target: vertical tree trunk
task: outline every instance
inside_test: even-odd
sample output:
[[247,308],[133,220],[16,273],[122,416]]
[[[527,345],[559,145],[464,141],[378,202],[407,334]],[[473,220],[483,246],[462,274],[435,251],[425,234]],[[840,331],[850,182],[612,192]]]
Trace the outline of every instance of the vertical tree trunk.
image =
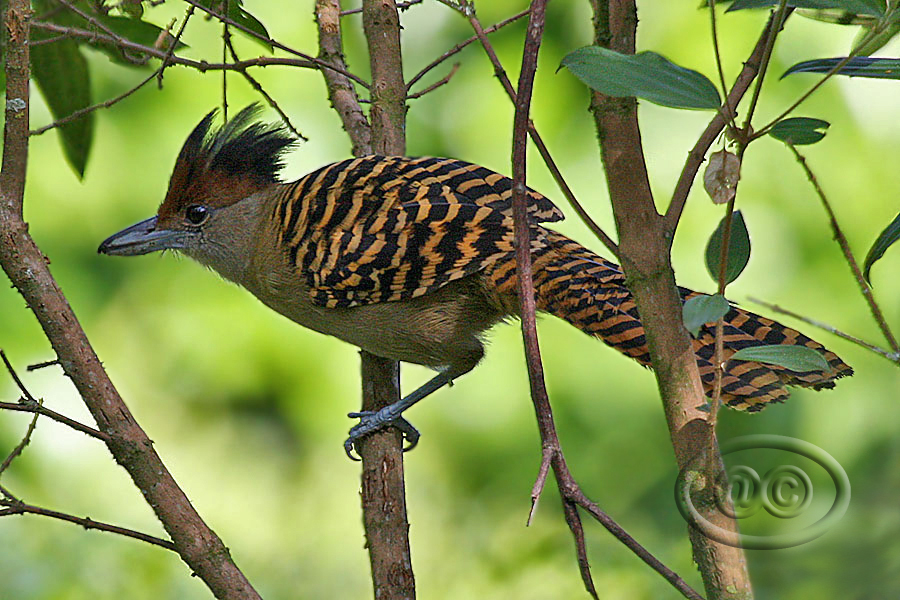
[[[410,599],[415,597],[415,585],[411,562],[406,511],[402,438],[396,429],[374,433],[360,445],[360,455],[363,460],[362,499],[366,535],[370,558],[375,597],[379,599]],[[372,152],[385,155],[405,155],[406,86],[403,78],[399,16],[393,0],[363,0],[363,24],[368,46],[372,77],[370,117]],[[362,352],[363,410],[375,411],[399,399],[399,363]]]
[[[658,384],[679,470],[688,466],[703,471],[708,484],[702,498],[695,498],[695,506],[706,519],[727,531],[737,533],[737,523],[720,512],[712,498],[713,486],[724,469],[709,413],[699,409],[707,402],[688,335],[682,324],[681,301],[675,282],[670,255],[671,240],[668,236],[664,217],[655,210],[644,159],[637,116],[637,101],[633,98],[613,98],[593,91],[591,102],[619,238],[619,256],[640,315]],[[689,532],[694,558],[700,570],[709,599],[741,599],[753,598],[743,550],[714,542],[691,526]],[[635,0],[593,0],[595,43],[623,53],[634,53],[637,19]]]

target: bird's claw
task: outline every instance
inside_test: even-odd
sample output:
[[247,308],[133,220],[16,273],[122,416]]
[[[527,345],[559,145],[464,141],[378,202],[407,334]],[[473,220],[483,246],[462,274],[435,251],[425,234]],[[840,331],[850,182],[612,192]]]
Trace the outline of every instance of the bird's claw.
[[347,455],[351,460],[357,461],[361,460],[353,455],[358,439],[390,426],[395,427],[401,431],[403,438],[408,444],[402,449],[405,453],[416,446],[421,435],[414,426],[401,416],[390,418],[390,414],[382,411],[365,411],[349,413],[347,417],[360,419],[360,423],[350,429],[348,438],[344,443],[344,448]]

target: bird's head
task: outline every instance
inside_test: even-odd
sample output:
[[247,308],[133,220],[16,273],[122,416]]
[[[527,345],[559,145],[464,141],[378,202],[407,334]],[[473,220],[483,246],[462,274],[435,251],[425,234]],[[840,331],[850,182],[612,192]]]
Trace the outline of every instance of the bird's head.
[[132,256],[164,250],[179,250],[207,264],[214,262],[207,255],[227,250],[228,242],[245,233],[246,219],[253,198],[276,186],[282,163],[282,155],[295,141],[282,127],[253,122],[259,107],[251,105],[241,111],[221,127],[212,128],[215,110],[205,116],[188,137],[176,161],[166,196],[155,215],[109,237],[99,246],[98,252],[109,255]]

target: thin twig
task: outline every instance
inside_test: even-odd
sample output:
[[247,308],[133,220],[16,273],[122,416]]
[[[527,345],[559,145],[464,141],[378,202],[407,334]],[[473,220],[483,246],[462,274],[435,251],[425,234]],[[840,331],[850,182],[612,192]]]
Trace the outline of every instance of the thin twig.
[[0,357],[10,375],[14,382],[27,400],[34,403],[38,402],[31,394],[19,377],[5,353],[6,352],[0,349]]
[[[725,79],[720,50],[718,35],[718,30],[716,14],[716,0],[708,0],[708,5],[710,14],[713,49],[719,80],[722,92],[727,98],[728,92],[728,88]],[[720,108],[724,117],[728,120],[732,130],[736,129],[736,125],[734,121],[734,113],[727,104]]]
[[56,365],[59,365],[59,359],[55,359],[51,360],[29,365],[25,369],[29,372]]
[[0,505],[8,508],[0,510],[0,517],[5,516],[28,514],[38,515],[52,518],[76,524],[87,530],[95,530],[108,532],[135,539],[173,551],[176,551],[175,545],[170,541],[133,530],[102,522],[86,517],[80,517],[32,505],[16,500],[6,500],[0,499]]
[[38,40],[34,40],[30,42],[30,46],[33,47],[54,43],[70,39],[72,39],[72,36],[67,34],[60,35]]
[[[409,89],[425,75],[439,65],[461,51],[470,44],[478,40],[478,36],[473,36],[454,46],[421,70],[407,82],[407,89]],[[527,9],[515,15],[497,23],[489,27],[484,30],[485,34],[490,34],[495,32],[503,27],[516,21],[529,14]]]
[[[82,424],[43,406],[41,401],[34,398],[19,377],[4,351],[0,349],[0,357],[10,375],[23,395],[19,403],[12,403],[0,402],[0,409],[35,413],[35,418],[39,415],[44,415],[77,430],[104,441],[109,441],[109,435]],[[50,363],[44,363],[40,365],[33,365],[28,367],[28,371],[35,370],[30,367],[45,366],[52,363],[58,363],[58,361],[50,361]]]
[[[221,64],[217,63],[210,63],[204,60],[198,61],[184,58],[173,54],[170,59],[171,64],[194,68],[201,72],[214,71],[226,69],[238,71],[250,67],[279,66],[290,66],[306,68],[336,70],[365,88],[369,89],[369,84],[357,76],[349,72],[340,70],[318,59],[310,57],[301,53],[296,53],[302,55],[300,59],[266,56],[234,63]],[[101,42],[115,45],[122,48],[144,53],[159,59],[165,58],[166,53],[155,48],[127,40],[119,40],[96,32],[70,27],[66,27],[47,22],[32,21],[32,27],[61,34],[65,34],[95,42]]]
[[106,434],[45,407],[39,403],[26,400],[23,402],[16,403],[4,402],[0,402],[0,409],[21,412],[33,413],[47,417],[78,431],[105,442],[109,441],[110,437]]
[[751,139],[756,139],[765,135],[778,123],[792,112],[805,101],[827,81],[842,70],[871,40],[882,33],[883,29],[890,21],[889,19],[879,20],[878,25],[868,30],[858,41],[855,46],[847,56],[837,63],[819,80],[813,85],[786,109],[780,114],[767,124],[752,134]]
[[446,76],[422,90],[412,94],[407,95],[407,100],[416,99],[448,83],[458,70],[460,66],[460,63],[454,63],[451,69]]
[[[535,72],[544,26],[545,0],[532,0],[529,12],[529,21],[523,51],[523,55],[517,90],[514,97],[515,109],[512,142],[512,198],[518,302],[530,389],[542,444],[542,460],[539,476],[532,490],[532,514],[538,502],[550,466],[557,467],[560,463],[553,459],[562,453],[557,434],[545,382],[536,327],[536,308],[531,255],[532,247],[532,229],[529,221],[526,178],[527,133]],[[592,597],[598,598],[587,561],[582,559],[586,554],[582,524],[577,510],[565,509],[566,520],[575,537],[580,573],[586,589]],[[563,479],[557,474],[557,481],[565,506],[569,501],[562,487]]]
[[862,294],[870,309],[874,318],[894,353],[900,353],[900,346],[886,321],[873,293],[872,289],[866,280],[838,223],[830,203],[827,198],[816,177],[808,165],[806,159],[799,152],[793,144],[787,143],[788,146],[803,169],[808,179],[813,186],[829,218],[831,228],[845,258],[858,284]]
[[[228,120],[227,80],[227,71],[222,71],[222,111],[223,119],[226,123]],[[222,37],[223,42],[222,47],[222,63],[227,62],[227,58],[228,48],[230,44],[230,35],[228,22],[222,21],[223,30]],[[226,16],[229,12],[229,6],[230,0],[224,0],[224,9]]]
[[[396,8],[400,11],[404,11],[415,5],[420,4],[424,1],[422,0],[408,0],[404,2],[396,2]],[[361,14],[363,10],[362,7],[354,9],[342,10],[338,16],[342,17],[354,14]]]
[[0,476],[9,467],[13,460],[18,457],[29,443],[36,426],[39,415],[35,413],[21,441],[17,445],[9,454],[0,465]]
[[[111,29],[91,15],[83,11],[66,0],[54,0],[79,16],[93,26],[104,32],[107,35],[119,41],[124,41],[124,39]],[[122,55],[127,61],[140,65],[147,63],[147,57],[137,58],[132,57],[123,52]]]
[[781,307],[781,306],[764,301],[754,297],[749,297],[750,301],[765,307],[775,312],[792,317],[842,338],[883,356],[892,362],[900,364],[900,353],[889,351],[852,335],[846,333],[838,329],[833,326],[818,320],[810,318]]
[[[724,353],[724,316],[717,319],[715,325],[714,358],[715,375],[708,422],[714,434],[709,439],[708,457],[715,456],[717,442],[716,434],[717,417],[721,402],[721,397],[725,366]],[[719,262],[719,270],[717,276],[717,293],[724,297],[727,284],[726,277],[734,209],[736,201],[736,188],[735,193],[727,203],[720,245]],[[747,145],[741,145],[739,159],[742,159],[742,154]]]
[[750,102],[744,122],[743,129],[744,136],[748,137],[752,134],[751,125],[752,121],[765,79],[776,39],[784,24],[793,9],[788,9],[787,0],[780,0],[774,12],[772,19],[774,26],[769,30],[760,64],[759,73],[753,90],[751,96]]
[[[174,55],[174,53],[190,19],[193,15],[195,11],[195,7],[191,6],[186,10],[185,16],[173,41],[167,51],[166,56],[162,59],[162,63],[156,73],[158,89],[162,90],[163,84],[164,73]],[[174,18],[167,28],[167,30],[174,26],[175,20]]]
[[37,129],[30,131],[30,135],[36,136],[44,133],[48,131],[65,125],[101,108],[108,108],[127,98],[133,94],[158,76],[158,71],[154,71],[153,73],[142,80],[137,84],[123,93],[113,98],[77,110],[59,119]]
[[[279,115],[282,121],[285,125],[296,137],[304,142],[309,140],[291,123],[290,119],[277,102],[271,95],[267,93],[260,83],[246,70],[238,71],[245,79],[266,101]],[[236,51],[231,40],[230,35],[225,43],[231,56],[234,61],[239,61]]]
[[[336,68],[323,61],[289,47],[271,38],[264,36],[229,18],[205,6],[196,0],[182,0],[189,4],[196,7],[222,22],[227,24],[240,30],[246,34],[279,49],[299,57],[313,64],[317,68],[335,69]],[[339,71],[344,75],[355,81],[368,89],[369,84],[352,73],[345,71]]]
[[12,492],[2,485],[0,485],[0,495],[6,500],[13,502],[18,502],[20,501]]
[[[672,197],[665,216],[668,239],[673,240],[676,229],[698,170],[705,159],[706,153],[728,123],[735,115],[736,108],[758,74],[760,63],[766,43],[775,24],[774,15],[769,19],[748,59],[744,62],[744,66],[734,83],[724,103],[724,109],[717,113],[700,136],[690,152],[674,189]],[[727,120],[723,113],[729,116]]]
[[532,488],[531,498],[532,504],[526,523],[530,527],[534,516],[548,476],[552,459],[553,449],[549,447],[543,447],[541,460],[538,475]]

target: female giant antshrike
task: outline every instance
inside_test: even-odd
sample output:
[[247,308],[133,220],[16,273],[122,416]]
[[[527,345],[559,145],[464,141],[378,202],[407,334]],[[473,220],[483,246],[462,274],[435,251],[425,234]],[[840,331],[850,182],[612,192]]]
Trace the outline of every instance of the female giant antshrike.
[[[131,256],[162,250],[178,250],[241,285],[274,310],[305,327],[339,338],[378,356],[434,367],[440,374],[404,398],[374,414],[362,414],[345,445],[349,453],[355,439],[388,425],[398,425],[413,445],[419,434],[400,415],[406,408],[476,366],[485,353],[481,337],[494,324],[518,312],[510,179],[480,166],[452,159],[366,156],[330,164],[290,184],[278,181],[282,155],[293,140],[282,128],[253,122],[254,109],[249,106],[220,128],[212,131],[213,111],[190,134],[177,159],[166,196],[156,215],[110,237],[99,246],[99,253]],[[538,309],[555,315],[647,366],[651,365],[642,325],[621,269],[572,240],[540,225],[561,220],[563,215],[546,197],[528,190],[536,303]],[[756,411],[787,397],[786,384],[817,389],[833,387],[835,379],[852,374],[852,369],[833,353],[796,330],[733,306],[725,317],[722,401],[734,409]],[[821,352],[831,367],[828,371],[794,372],[777,365],[727,360],[737,349],[766,344],[802,345]],[[713,328],[703,327],[693,341],[701,378],[708,393],[715,379]],[[685,301],[696,293],[681,287]]]

